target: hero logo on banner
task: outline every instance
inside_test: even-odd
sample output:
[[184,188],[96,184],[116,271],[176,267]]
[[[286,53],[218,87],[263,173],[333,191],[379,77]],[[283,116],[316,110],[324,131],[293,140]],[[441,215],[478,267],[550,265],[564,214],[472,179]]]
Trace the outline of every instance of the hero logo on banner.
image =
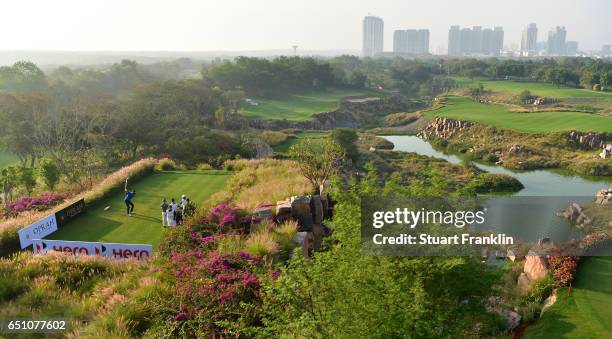
[[31,245],[34,239],[40,239],[56,231],[57,231],[57,222],[55,214],[53,214],[39,220],[32,224],[18,231],[20,242],[21,248],[23,249]]
[[152,252],[152,245],[132,244],[110,243],[70,241],[38,239],[34,241],[33,248],[35,254],[43,254],[52,251],[62,252],[74,255],[95,255],[115,259],[128,259],[133,258],[139,260],[145,260],[149,258]]

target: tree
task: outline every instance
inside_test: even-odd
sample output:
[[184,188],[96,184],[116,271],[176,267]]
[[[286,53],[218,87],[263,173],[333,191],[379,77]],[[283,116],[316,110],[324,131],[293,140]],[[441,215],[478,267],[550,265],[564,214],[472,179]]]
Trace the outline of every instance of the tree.
[[356,144],[358,137],[357,133],[354,129],[344,128],[338,128],[333,130],[331,134],[331,138],[342,147],[345,153],[351,160],[356,161],[358,156],[358,152]]
[[18,175],[19,183],[24,187],[28,194],[29,196],[33,190],[36,185],[36,178],[33,169],[28,167],[23,166],[19,168]]
[[532,97],[531,92],[528,90],[523,90],[519,95],[518,99],[520,104],[526,104]]
[[60,172],[58,166],[50,159],[44,159],[39,162],[39,174],[45,183],[47,187],[51,190],[53,190],[59,181],[60,177]]
[[292,158],[297,162],[300,173],[310,182],[314,189],[321,193],[323,187],[334,174],[338,173],[342,166],[345,153],[342,147],[338,143],[331,139],[326,140],[323,145],[317,145],[311,138],[306,138],[290,148],[289,153]]
[[5,203],[8,201],[12,200],[12,193],[19,181],[17,168],[13,166],[10,166],[1,170],[0,181],[3,194]]

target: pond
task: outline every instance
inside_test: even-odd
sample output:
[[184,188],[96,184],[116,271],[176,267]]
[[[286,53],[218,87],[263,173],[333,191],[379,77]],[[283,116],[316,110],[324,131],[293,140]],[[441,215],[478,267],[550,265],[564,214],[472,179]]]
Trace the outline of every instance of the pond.
[[485,206],[492,214],[487,217],[488,222],[485,227],[489,230],[510,235],[518,236],[525,240],[534,241],[547,237],[556,240],[567,240],[581,237],[581,233],[564,219],[555,215],[562,209],[572,203],[587,203],[593,200],[596,192],[603,188],[612,187],[612,176],[602,176],[598,177],[577,175],[565,170],[553,169],[526,171],[513,171],[499,166],[472,161],[466,155],[450,153],[434,149],[431,144],[415,136],[385,136],[384,138],[393,143],[396,151],[411,152],[443,159],[455,164],[471,164],[487,172],[505,174],[515,177],[524,185],[524,189],[510,196],[499,196],[491,198],[485,202]]

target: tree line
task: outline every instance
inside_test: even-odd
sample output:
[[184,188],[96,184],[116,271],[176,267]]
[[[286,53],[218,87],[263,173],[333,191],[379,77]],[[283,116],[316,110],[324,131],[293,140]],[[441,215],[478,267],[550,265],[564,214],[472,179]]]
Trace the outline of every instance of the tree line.
[[471,59],[461,59],[446,61],[441,61],[441,68],[449,74],[458,75],[472,78],[483,77],[500,80],[505,79],[546,82],[558,86],[582,87],[587,89],[602,90],[609,90],[612,83],[612,62],[600,59],[582,58],[563,58],[561,59],[526,60]]

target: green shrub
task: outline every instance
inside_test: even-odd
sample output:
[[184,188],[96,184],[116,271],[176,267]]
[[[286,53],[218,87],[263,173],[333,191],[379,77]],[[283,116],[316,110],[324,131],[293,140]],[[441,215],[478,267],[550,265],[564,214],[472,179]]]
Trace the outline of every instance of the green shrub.
[[517,179],[511,176],[503,174],[489,173],[480,173],[470,184],[477,193],[509,192],[515,192],[519,191],[524,188],[523,184]]
[[521,92],[518,97],[518,103],[522,105],[526,104],[527,101],[531,99],[532,99],[533,96],[532,96],[530,91],[529,90],[525,90]]
[[524,322],[529,322],[538,318],[542,308],[542,304],[547,297],[552,293],[553,287],[553,280],[548,276],[536,281],[531,290],[526,294],[520,297],[519,304],[519,313],[522,317]]
[[226,236],[219,237],[217,241],[217,252],[223,255],[230,254],[234,255],[237,254],[243,250],[245,244],[245,240],[239,235],[224,235]]
[[608,176],[612,175],[612,165],[611,163],[598,160],[590,160],[588,161],[574,161],[568,164],[568,168],[573,171],[580,173],[589,175],[602,176]]
[[21,248],[18,232],[22,227],[21,225],[10,226],[0,229],[0,257],[5,257],[20,250]]
[[19,183],[25,188],[28,194],[30,194],[36,185],[36,178],[33,169],[28,167],[23,166],[19,168],[18,176],[19,178]]

